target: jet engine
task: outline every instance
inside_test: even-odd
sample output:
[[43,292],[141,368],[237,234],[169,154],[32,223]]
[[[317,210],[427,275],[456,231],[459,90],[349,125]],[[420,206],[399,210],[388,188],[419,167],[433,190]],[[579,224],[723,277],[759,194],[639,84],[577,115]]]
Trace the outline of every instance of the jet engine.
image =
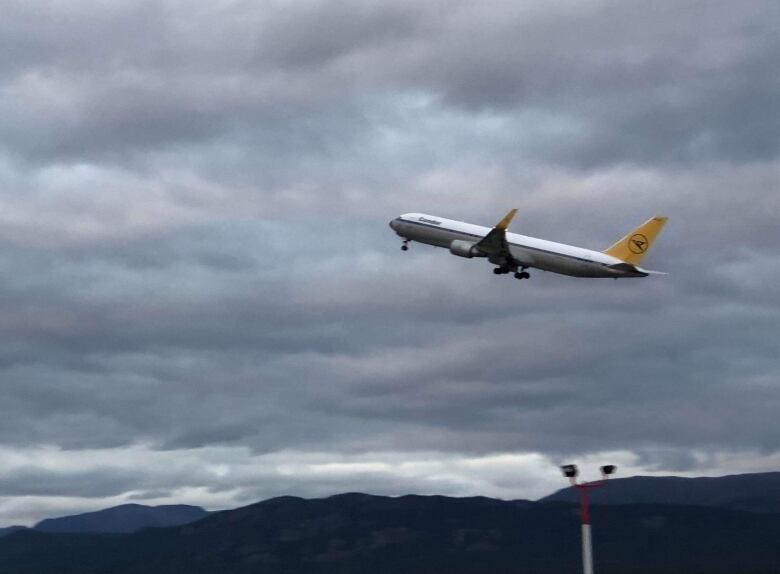
[[479,250],[474,242],[463,240],[455,240],[451,242],[449,249],[452,254],[461,257],[469,258],[478,257],[486,257],[486,254]]

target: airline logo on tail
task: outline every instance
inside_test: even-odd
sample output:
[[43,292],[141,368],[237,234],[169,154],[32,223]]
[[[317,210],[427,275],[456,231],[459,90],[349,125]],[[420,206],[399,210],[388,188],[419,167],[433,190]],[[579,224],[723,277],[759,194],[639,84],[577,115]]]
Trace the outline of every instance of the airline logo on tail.
[[629,248],[633,253],[638,254],[643,254],[647,250],[648,244],[648,240],[644,235],[640,234],[634,234],[629,241]]

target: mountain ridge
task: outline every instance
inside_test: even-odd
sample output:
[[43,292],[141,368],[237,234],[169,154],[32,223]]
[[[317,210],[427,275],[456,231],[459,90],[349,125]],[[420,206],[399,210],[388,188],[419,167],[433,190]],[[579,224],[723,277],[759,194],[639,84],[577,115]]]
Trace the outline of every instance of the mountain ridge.
[[[579,504],[558,498],[565,489],[537,501],[431,495],[382,496],[353,492],[312,499],[284,495],[234,509],[208,513],[204,517],[178,526],[144,528],[131,533],[53,533],[28,528],[0,538],[0,571],[4,574],[133,574],[142,569],[145,574],[184,572],[191,574],[248,574],[260,571],[267,574],[386,574],[446,571],[450,574],[496,574],[522,572],[545,574],[580,570]],[[611,479],[608,488],[592,491],[616,491],[610,503],[592,505],[596,570],[604,574],[777,574],[780,563],[780,513],[769,508],[777,499],[780,472],[710,478],[638,477]],[[625,502],[639,488],[649,500],[664,496],[682,503]],[[752,498],[748,508],[728,508],[743,503],[747,492]],[[143,505],[122,505],[125,510],[136,510]],[[702,485],[698,493],[690,494],[691,485]]]
[[14,526],[0,529],[0,538],[22,530],[31,530],[48,533],[84,533],[127,534],[149,527],[159,527],[178,526],[202,519],[209,514],[204,508],[190,505],[164,505],[150,506],[133,503],[128,503],[96,511],[45,519],[41,520],[32,527]]
[[[146,574],[193,573],[246,574],[260,572],[267,574],[378,574],[447,572],[451,574],[496,574],[522,572],[549,574],[579,570],[580,537],[577,505],[564,502],[507,501],[482,497],[458,498],[416,495],[393,497],[352,493],[317,499],[278,497],[236,509],[212,513],[200,521],[169,528],[148,528],[126,535],[56,534],[27,530],[0,539],[0,570],[5,574],[133,574],[142,569]],[[595,568],[603,574],[702,574],[775,574],[780,560],[780,515],[695,506],[646,504],[593,506]]]
[[[667,476],[663,477],[641,476],[609,479],[607,488],[594,489],[589,492],[591,503],[604,505],[619,504],[670,504],[714,507],[755,512],[780,512],[780,472],[764,472],[710,477],[687,477]],[[578,494],[573,487],[567,487],[539,499],[540,503],[556,501],[573,503],[578,501]]]

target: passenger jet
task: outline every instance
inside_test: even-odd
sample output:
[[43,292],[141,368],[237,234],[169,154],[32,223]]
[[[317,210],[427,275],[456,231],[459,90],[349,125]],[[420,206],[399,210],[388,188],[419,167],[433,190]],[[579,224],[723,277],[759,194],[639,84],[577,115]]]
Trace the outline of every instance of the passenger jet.
[[516,279],[528,279],[529,273],[525,270],[533,268],[576,277],[607,278],[642,277],[652,274],[665,274],[640,267],[641,261],[666,222],[666,217],[657,216],[648,220],[608,248],[601,252],[506,232],[518,209],[513,209],[497,224],[491,228],[419,213],[404,214],[391,221],[389,225],[403,240],[402,250],[408,250],[408,244],[413,241],[446,248],[454,255],[467,258],[485,258],[496,267],[492,270],[496,275],[512,273]]

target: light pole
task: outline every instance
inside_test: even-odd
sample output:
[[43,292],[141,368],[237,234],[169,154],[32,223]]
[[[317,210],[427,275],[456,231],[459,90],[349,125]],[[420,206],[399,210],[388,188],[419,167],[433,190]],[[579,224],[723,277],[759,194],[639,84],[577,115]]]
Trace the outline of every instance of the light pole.
[[604,486],[608,477],[616,471],[616,465],[605,465],[600,467],[602,479],[598,481],[579,483],[577,480],[578,470],[576,465],[563,465],[561,468],[565,477],[569,479],[572,486],[576,488],[579,494],[580,502],[580,509],[582,540],[582,550],[583,570],[584,574],[593,574],[592,544],[591,535],[589,500],[588,489]]

